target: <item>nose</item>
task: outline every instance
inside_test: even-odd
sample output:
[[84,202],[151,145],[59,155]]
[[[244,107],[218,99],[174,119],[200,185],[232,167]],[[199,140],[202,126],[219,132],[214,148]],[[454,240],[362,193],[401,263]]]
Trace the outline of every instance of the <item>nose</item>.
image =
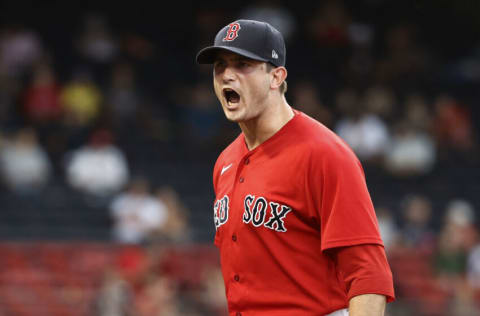
[[231,66],[226,66],[223,73],[223,77],[222,78],[224,82],[230,82],[234,80],[235,78],[235,74]]

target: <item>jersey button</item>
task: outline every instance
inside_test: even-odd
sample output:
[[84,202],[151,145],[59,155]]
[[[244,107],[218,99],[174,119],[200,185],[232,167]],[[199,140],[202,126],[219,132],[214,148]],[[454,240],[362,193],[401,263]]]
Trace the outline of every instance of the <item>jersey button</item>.
[[237,241],[237,237],[234,233],[232,236],[232,239],[235,243]]
[[236,315],[237,316],[242,316],[241,312],[237,312]]
[[246,164],[244,165],[248,165],[250,161],[249,158],[246,158],[244,163]]
[[239,180],[240,183],[243,183],[244,182],[244,178],[242,177],[240,177]]
[[237,283],[240,279],[239,275],[235,275],[234,278],[234,279]]

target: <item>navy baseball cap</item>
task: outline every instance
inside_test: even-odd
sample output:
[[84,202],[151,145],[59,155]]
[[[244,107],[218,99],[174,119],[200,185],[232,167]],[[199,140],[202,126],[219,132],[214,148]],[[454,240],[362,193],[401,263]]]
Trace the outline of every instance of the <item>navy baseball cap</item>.
[[276,66],[285,66],[286,54],[286,50],[284,40],[282,34],[276,29],[268,23],[254,20],[245,20],[241,19],[231,23],[222,28],[217,34],[215,38],[214,45],[204,48],[197,53],[196,60],[198,64],[210,64],[214,62],[217,53],[221,50],[229,51],[252,59],[271,63]]

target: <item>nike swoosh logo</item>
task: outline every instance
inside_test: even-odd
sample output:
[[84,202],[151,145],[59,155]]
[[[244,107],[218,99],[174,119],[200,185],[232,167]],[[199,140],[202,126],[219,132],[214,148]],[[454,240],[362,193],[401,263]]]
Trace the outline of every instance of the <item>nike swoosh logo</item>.
[[221,171],[221,175],[230,168],[233,164],[232,163],[228,165],[223,167]]

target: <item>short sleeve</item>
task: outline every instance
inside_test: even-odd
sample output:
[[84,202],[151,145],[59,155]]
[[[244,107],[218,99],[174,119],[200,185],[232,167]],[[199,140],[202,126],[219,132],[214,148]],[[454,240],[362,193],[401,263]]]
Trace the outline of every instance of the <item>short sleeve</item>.
[[350,247],[335,248],[331,253],[334,259],[346,286],[348,300],[355,296],[365,294],[377,294],[386,296],[387,302],[391,302],[395,300],[395,296],[392,273],[386,257],[385,251],[383,247],[379,245],[364,244]]
[[383,245],[379,232],[378,223],[372,202],[367,187],[363,169],[358,159],[350,148],[341,139],[331,142],[328,147],[318,151],[311,159],[311,175],[309,183],[311,187],[310,192],[316,196],[313,197],[315,214],[320,223],[321,235],[321,251],[331,248],[364,244],[378,244]]

